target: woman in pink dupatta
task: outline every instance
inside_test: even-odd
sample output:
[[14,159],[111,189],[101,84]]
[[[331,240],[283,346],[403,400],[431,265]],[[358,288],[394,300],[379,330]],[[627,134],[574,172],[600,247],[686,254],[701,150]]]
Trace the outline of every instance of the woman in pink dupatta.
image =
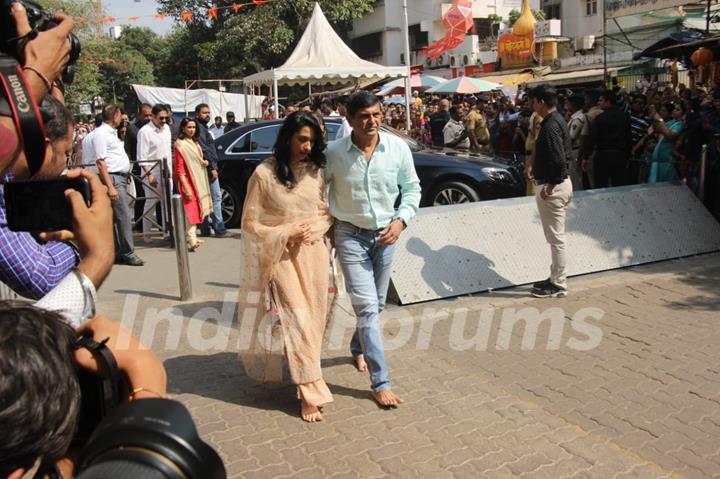
[[198,131],[196,121],[189,118],[184,118],[179,125],[180,133],[174,146],[173,165],[173,176],[175,180],[177,189],[183,197],[183,204],[188,223],[187,240],[187,245],[190,251],[195,251],[201,243],[197,238],[196,233],[197,227],[212,210],[212,202],[207,171],[208,161],[203,159],[198,139]]
[[323,338],[328,316],[329,250],[324,240],[333,222],[326,203],[324,175],[324,150],[326,146],[318,122],[311,114],[296,112],[286,118],[280,129],[274,149],[274,156],[261,163],[250,178],[243,210],[241,241],[241,267],[238,321],[240,328],[240,359],[249,377],[264,383],[282,382],[283,365],[286,360],[291,381],[297,386],[302,418],[310,423],[322,420],[321,406],[334,400],[322,376],[320,363]]

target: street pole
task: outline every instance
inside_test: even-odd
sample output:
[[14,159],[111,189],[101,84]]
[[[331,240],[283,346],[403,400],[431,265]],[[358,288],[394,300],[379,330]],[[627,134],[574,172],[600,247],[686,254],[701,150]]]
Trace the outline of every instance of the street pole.
[[407,67],[405,83],[405,96],[406,118],[406,129],[409,134],[411,130],[411,112],[410,108],[411,88],[411,69],[410,58],[409,35],[409,29],[407,7],[407,0],[403,0],[403,25],[404,47],[404,54],[406,67]]
[[182,195],[174,194],[171,199],[173,220],[173,235],[175,246],[178,272],[180,295],[181,301],[186,301],[192,298],[192,286],[190,272],[190,265],[188,255],[188,249],[186,240],[187,222],[184,209]]
[[707,5],[706,24],[706,34],[709,34],[710,23],[711,13],[711,0],[707,0]]
[[606,8],[605,1],[602,1],[603,15],[603,78],[604,88],[607,88],[608,82],[607,54],[607,45],[608,41],[607,28]]

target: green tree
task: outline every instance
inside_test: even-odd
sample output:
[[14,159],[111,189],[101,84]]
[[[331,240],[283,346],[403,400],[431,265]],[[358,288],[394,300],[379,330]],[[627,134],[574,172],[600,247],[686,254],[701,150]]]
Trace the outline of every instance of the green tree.
[[[512,27],[520,16],[521,12],[516,9],[512,9],[508,14],[508,28]],[[532,13],[537,21],[541,21],[545,20],[545,15],[544,11],[532,9]]]
[[108,37],[103,37],[98,39],[88,41],[84,45],[85,51],[89,58],[97,62],[99,88],[97,93],[107,101],[112,101],[127,107],[133,106],[135,102],[135,96],[131,86],[133,83],[153,85],[154,81],[153,68],[143,54],[119,41],[114,40]]

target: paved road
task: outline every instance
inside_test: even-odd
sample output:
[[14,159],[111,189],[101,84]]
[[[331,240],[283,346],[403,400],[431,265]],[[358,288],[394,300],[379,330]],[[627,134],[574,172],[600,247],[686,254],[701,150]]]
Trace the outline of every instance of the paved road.
[[[230,477],[267,478],[385,477],[600,478],[720,477],[720,253],[571,279],[569,298],[546,300],[529,298],[525,287],[404,308],[391,305],[385,315],[388,358],[395,385],[407,404],[394,411],[381,410],[369,399],[368,378],[349,365],[345,349],[350,334],[348,304],[343,300],[330,327],[323,363],[325,377],[336,401],[325,409],[326,422],[311,425],[301,422],[293,386],[257,386],[247,379],[236,361],[238,329],[229,323],[234,319],[239,240],[211,238],[192,258],[194,299],[186,304],[178,302],[173,250],[161,248],[138,248],[147,265],[143,268],[117,267],[101,292],[100,311],[125,320],[165,360],[172,396],[189,407],[204,438],[220,450]],[[533,313],[544,313],[548,319],[533,324]],[[532,320],[512,323],[520,314]]]

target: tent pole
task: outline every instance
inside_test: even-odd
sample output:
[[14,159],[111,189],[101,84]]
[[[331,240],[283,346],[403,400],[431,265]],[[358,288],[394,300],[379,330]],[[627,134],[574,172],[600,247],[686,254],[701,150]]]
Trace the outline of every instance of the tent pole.
[[273,74],[273,93],[275,109],[275,119],[279,119],[280,118],[279,109],[278,86],[277,79],[274,74],[274,71]]
[[249,97],[248,92],[247,85],[243,82],[244,101],[245,111],[245,119],[244,124],[248,124],[250,120],[250,113],[249,102],[252,97]]
[[411,113],[410,109],[411,87],[411,66],[410,59],[409,36],[408,16],[407,7],[407,0],[403,0],[403,25],[404,47],[405,65],[406,63],[405,94],[406,120],[406,130],[409,134],[411,130]]

